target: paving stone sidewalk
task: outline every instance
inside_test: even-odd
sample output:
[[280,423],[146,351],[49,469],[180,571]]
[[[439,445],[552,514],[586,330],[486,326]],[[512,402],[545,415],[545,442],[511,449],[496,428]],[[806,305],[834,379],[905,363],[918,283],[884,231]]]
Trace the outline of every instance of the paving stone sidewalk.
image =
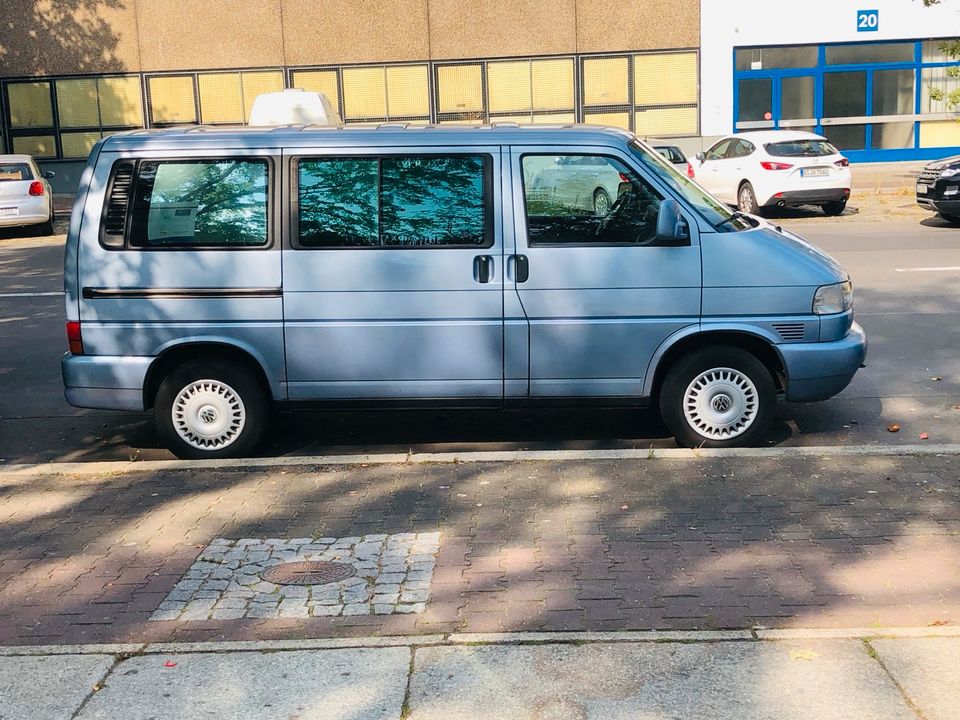
[[[725,458],[311,467],[226,471],[201,470],[72,476],[0,475],[0,645],[143,641],[282,638],[465,632],[796,627],[960,625],[960,457],[945,455],[920,457]],[[362,615],[343,613],[327,618],[314,606],[281,618],[282,595],[271,588],[269,617],[213,617],[224,587],[214,587],[194,620],[158,610],[182,584],[212,550],[250,546],[257,556],[272,544],[293,559],[297,541],[352,551],[360,573],[368,570],[356,548],[409,532],[441,535],[420,536],[433,564],[423,611],[376,613],[373,593],[383,562],[365,579]],[[345,586],[323,591],[342,599]]]

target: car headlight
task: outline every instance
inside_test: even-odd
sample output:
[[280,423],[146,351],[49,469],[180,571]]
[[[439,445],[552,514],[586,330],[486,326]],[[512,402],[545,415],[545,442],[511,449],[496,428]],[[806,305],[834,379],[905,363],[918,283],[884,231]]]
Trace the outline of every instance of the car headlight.
[[822,286],[818,288],[814,296],[812,309],[814,314],[824,315],[841,313],[851,309],[853,300],[853,286],[850,280],[835,284]]
[[960,174],[960,166],[955,168],[949,168],[943,169],[940,173],[940,177],[945,178],[952,177],[956,175]]

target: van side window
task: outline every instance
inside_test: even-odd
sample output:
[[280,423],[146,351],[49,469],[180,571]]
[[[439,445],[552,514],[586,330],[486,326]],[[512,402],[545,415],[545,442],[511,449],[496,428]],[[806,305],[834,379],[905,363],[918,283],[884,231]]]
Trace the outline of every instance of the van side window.
[[136,179],[131,221],[130,246],[144,248],[177,247],[207,247],[262,246],[268,243],[268,185],[269,169],[267,161],[254,159],[223,160],[185,160],[141,161]]
[[298,238],[300,246],[311,248],[381,247],[484,247],[492,244],[490,202],[490,162],[487,156],[385,156],[379,157],[301,159],[298,164]]
[[529,245],[656,245],[657,216],[663,196],[621,161],[607,156],[537,155],[523,155],[522,162]]

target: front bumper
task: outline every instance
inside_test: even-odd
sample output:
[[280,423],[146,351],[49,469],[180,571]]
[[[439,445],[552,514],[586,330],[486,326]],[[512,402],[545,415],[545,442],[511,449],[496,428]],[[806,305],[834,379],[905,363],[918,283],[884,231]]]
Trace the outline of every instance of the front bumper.
[[809,204],[822,204],[828,202],[835,202],[846,201],[850,195],[850,188],[818,188],[814,189],[782,191],[771,196],[765,204],[772,206],[783,205],[787,206]]
[[863,365],[867,351],[867,341],[864,331],[857,323],[853,323],[846,337],[836,341],[811,343],[788,343],[777,346],[784,361],[786,377],[786,400],[802,402],[825,400],[839,393],[850,383],[858,369]]
[[72,406],[85,408],[141,411],[145,410],[143,390],[148,369],[154,358],[150,357],[106,356],[79,356],[66,353],[62,358],[61,367],[67,402]]

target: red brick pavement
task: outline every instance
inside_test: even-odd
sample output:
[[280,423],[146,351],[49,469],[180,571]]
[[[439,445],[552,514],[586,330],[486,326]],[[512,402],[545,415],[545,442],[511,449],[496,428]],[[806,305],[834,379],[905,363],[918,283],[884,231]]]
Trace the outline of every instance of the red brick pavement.
[[[614,461],[309,468],[222,472],[207,471],[25,478],[0,475],[0,644],[276,638],[467,631],[671,629],[717,628],[960,624],[960,457],[930,457],[782,460]],[[424,614],[281,620],[147,622],[149,615],[212,538],[336,536],[435,530],[443,532],[430,601]]]

